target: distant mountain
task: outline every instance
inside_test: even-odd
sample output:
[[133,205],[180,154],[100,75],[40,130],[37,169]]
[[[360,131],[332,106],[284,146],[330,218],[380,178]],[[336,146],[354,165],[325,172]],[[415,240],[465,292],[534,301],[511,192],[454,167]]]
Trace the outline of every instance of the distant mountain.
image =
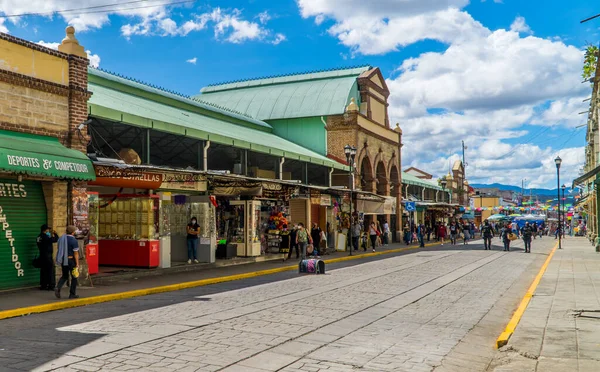
[[[472,187],[476,189],[483,188],[494,188],[499,189],[505,191],[512,191],[520,193],[522,188],[518,186],[500,184],[498,183],[494,183],[492,184],[471,184]],[[557,193],[557,189],[547,189],[535,188],[531,189],[525,188],[523,193],[526,195],[532,194],[533,195],[544,195],[555,196]],[[570,187],[565,188],[565,193],[568,194],[570,189]]]

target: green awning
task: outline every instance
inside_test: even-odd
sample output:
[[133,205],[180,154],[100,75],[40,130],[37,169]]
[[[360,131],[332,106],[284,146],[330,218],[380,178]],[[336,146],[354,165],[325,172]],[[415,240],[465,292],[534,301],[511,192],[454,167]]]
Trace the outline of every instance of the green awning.
[[76,150],[66,148],[56,138],[8,131],[0,131],[0,170],[10,172],[33,175],[48,176],[67,179],[90,180],[95,180],[95,173],[92,163],[86,155]]

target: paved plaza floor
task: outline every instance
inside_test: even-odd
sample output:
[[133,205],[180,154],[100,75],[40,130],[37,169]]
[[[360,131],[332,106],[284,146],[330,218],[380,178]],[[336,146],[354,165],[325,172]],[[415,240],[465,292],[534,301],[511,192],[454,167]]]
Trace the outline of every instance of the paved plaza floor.
[[[0,321],[0,371],[246,371],[250,372],[273,371],[485,371],[499,352],[494,348],[496,338],[502,331],[554,244],[554,240],[535,241],[532,254],[523,253],[521,241],[512,252],[502,252],[498,239],[493,251],[484,251],[478,241],[468,245],[444,246],[340,268],[333,267],[326,275],[305,276],[289,273],[289,278],[235,289],[228,284],[192,289]],[[149,300],[153,305],[139,312],[135,305]]]
[[567,238],[561,250],[557,250],[544,275],[526,311],[508,345],[503,348],[488,370],[496,372],[528,372],[532,371],[549,372],[600,372],[600,253],[595,252],[593,247],[585,238]]

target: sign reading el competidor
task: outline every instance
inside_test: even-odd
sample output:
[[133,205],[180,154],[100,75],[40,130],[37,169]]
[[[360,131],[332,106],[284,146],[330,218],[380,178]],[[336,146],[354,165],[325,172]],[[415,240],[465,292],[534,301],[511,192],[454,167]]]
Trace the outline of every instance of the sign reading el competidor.
[[45,202],[40,182],[26,181],[20,182],[8,179],[0,179],[0,290],[5,289],[36,285],[39,281],[39,270],[32,267],[32,261],[37,252],[36,238],[40,231],[40,226],[47,222]]
[[13,167],[20,168],[43,170],[48,171],[55,170],[67,172],[84,173],[88,173],[89,169],[87,164],[80,163],[63,160],[56,160],[34,157],[30,157],[14,155],[5,155],[8,165]]

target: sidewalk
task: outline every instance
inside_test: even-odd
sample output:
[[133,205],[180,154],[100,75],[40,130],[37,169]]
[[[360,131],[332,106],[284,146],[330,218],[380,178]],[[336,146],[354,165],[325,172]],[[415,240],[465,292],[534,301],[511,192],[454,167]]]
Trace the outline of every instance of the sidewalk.
[[[87,300],[93,297],[114,295],[134,291],[147,290],[167,286],[175,286],[185,283],[191,283],[190,287],[213,284],[212,282],[237,280],[253,276],[258,276],[296,270],[298,261],[293,258],[285,262],[281,259],[244,264],[225,266],[221,263],[215,264],[193,265],[186,266],[184,271],[174,271],[155,269],[156,274],[141,273],[137,276],[127,271],[118,281],[118,276],[114,276],[110,281],[103,284],[97,284],[93,287],[78,287],[78,294],[83,298],[76,300],[66,301],[57,300],[52,291],[41,291],[37,288],[33,289],[27,289],[11,292],[0,292],[0,319],[6,318],[1,312],[35,306],[53,305],[53,308],[44,311],[56,310],[62,307],[58,304],[81,303],[74,306],[81,306],[93,303]],[[354,252],[351,258],[347,252],[336,252],[320,257],[327,263],[339,262],[354,259],[358,260],[370,257],[410,250],[418,249],[418,244],[407,246],[402,243],[395,243],[385,247],[379,247],[376,252],[359,250]],[[425,245],[429,247],[439,244],[433,241]],[[129,297],[136,297],[144,294],[137,294]],[[105,300],[101,302],[119,299],[119,298]],[[73,307],[67,305],[63,308]],[[203,281],[207,283],[198,283]]]
[[509,340],[507,345],[501,348],[497,357],[487,370],[497,372],[524,372],[529,371],[552,372],[578,371],[583,372],[600,371],[600,254],[596,253],[593,246],[584,238],[575,238],[567,237],[563,242],[563,250],[557,250],[531,300],[515,332]]

